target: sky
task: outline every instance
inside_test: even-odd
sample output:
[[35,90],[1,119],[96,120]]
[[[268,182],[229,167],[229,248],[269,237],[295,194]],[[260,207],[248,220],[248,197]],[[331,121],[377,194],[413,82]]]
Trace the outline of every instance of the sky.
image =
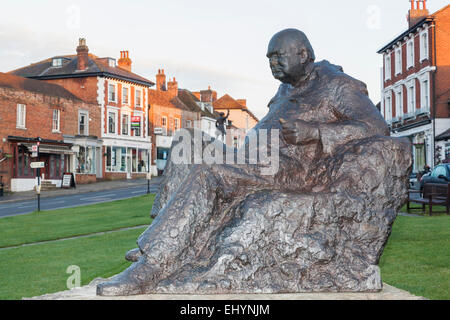
[[[119,59],[120,51],[128,50],[133,63],[132,71],[153,81],[158,69],[163,69],[169,78],[175,77],[180,87],[195,91],[211,88],[217,91],[219,97],[227,93],[236,99],[247,99],[247,107],[261,119],[268,111],[267,104],[275,94],[280,82],[272,77],[266,56],[267,46],[273,34],[287,28],[295,28],[303,31],[308,37],[315,51],[316,61],[327,60],[342,67],[346,73],[366,83],[368,87],[370,97],[375,104],[380,101],[380,71],[382,60],[378,50],[408,28],[406,16],[410,7],[410,0],[230,0],[224,1],[208,0],[157,0],[97,0],[93,1],[39,0],[2,0],[0,15],[0,72],[6,72],[56,55],[75,54],[79,38],[86,38],[90,52],[100,57],[112,57]],[[448,4],[450,0],[428,0],[427,5],[431,14]]]

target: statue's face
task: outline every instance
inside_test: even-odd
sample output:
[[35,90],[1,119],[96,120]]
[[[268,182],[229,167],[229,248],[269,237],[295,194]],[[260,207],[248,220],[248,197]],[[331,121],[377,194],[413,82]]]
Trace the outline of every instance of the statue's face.
[[305,68],[307,57],[306,50],[300,48],[297,40],[290,37],[289,34],[279,35],[273,37],[269,44],[267,55],[269,59],[271,71],[274,77],[284,83],[294,84],[305,72]]

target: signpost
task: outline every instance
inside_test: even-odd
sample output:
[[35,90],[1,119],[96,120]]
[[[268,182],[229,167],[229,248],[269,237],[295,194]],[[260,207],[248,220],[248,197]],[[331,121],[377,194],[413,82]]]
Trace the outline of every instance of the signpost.
[[45,162],[31,162],[30,165],[31,168],[36,169],[45,168]]
[[[40,199],[41,183],[40,179],[41,179],[40,173],[40,169],[45,167],[45,162],[33,162],[29,164],[31,168],[36,168],[37,170],[38,184],[36,188],[38,204],[38,212],[40,212]],[[37,144],[32,146],[32,152],[36,154],[36,158],[40,159],[39,158],[39,149],[40,143],[42,140],[39,136],[37,139]]]

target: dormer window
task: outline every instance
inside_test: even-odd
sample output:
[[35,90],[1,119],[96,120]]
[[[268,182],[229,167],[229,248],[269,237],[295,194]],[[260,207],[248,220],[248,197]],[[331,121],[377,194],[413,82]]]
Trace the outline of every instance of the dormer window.
[[55,67],[61,67],[62,65],[62,58],[54,58],[52,61],[52,66]]
[[109,66],[114,68],[115,66],[116,68],[116,60],[112,58],[109,58],[108,61]]

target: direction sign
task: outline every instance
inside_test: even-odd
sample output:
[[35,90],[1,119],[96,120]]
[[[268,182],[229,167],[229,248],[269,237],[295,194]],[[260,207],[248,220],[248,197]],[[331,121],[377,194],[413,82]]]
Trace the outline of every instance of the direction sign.
[[45,162],[32,162],[31,164],[30,162],[30,167],[34,169],[39,168],[44,168],[45,166]]

